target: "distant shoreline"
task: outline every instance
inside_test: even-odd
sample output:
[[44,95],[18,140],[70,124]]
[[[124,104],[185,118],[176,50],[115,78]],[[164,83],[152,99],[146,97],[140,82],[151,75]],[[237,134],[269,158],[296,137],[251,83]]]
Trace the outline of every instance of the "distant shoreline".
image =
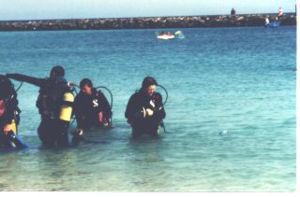
[[[264,26],[266,16],[271,20],[269,21],[275,20],[277,13],[265,13],[263,14],[242,14],[233,16],[229,15],[182,16],[152,17],[117,18],[72,19],[30,20],[0,21],[0,31],[38,31],[61,30],[102,30],[125,29],[152,29],[175,28],[187,28],[210,27],[231,27],[254,26]],[[283,17],[280,17],[281,25],[286,26],[296,26],[296,13],[285,13]]]

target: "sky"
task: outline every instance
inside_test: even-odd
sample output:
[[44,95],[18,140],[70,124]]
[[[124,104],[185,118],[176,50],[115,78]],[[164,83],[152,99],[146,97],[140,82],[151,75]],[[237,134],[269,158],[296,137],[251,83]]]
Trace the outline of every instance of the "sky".
[[201,15],[215,15],[228,14],[233,6],[236,10],[237,14],[266,13],[274,13],[278,11],[279,6],[282,6],[284,12],[294,12],[296,0],[0,0],[0,20],[17,20],[40,19],[59,19],[82,18],[103,18],[126,17],[168,16]]

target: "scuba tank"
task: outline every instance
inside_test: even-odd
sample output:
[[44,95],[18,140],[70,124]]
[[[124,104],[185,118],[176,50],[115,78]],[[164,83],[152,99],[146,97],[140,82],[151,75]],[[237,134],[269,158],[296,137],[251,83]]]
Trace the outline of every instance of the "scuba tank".
[[47,86],[43,87],[43,88],[40,92],[39,98],[38,98],[37,102],[37,106],[39,109],[40,114],[43,116],[49,117],[52,119],[56,119],[61,120],[66,122],[70,122],[71,121],[72,113],[72,108],[74,100],[74,96],[71,91],[66,80],[62,77],[58,77],[54,79],[49,79]]
[[71,121],[73,108],[72,108],[74,100],[75,99],[73,94],[70,92],[66,92],[63,96],[63,102],[60,108],[59,117],[59,119],[66,122],[70,122]]
[[12,130],[11,128],[12,132],[17,133],[17,125],[15,121],[16,120],[12,120],[11,126]]

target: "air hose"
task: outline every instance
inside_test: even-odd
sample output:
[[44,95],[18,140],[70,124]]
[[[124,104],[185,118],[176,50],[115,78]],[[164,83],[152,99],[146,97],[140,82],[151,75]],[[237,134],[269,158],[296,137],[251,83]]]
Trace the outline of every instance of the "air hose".
[[168,93],[167,89],[163,86],[159,84],[157,86],[161,88],[165,91],[166,95],[165,101],[163,103],[165,106],[168,100]]
[[16,92],[18,92],[21,88],[23,86],[23,82],[20,82],[20,85],[16,88]]
[[111,103],[110,101],[110,107],[112,111],[113,105],[113,95],[110,89],[104,86],[99,86],[95,88],[96,90],[101,89],[105,89],[110,95],[110,99]]

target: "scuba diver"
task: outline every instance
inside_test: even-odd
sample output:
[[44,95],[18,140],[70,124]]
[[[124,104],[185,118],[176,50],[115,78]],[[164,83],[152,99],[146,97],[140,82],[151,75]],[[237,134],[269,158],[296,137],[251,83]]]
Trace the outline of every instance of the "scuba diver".
[[157,84],[156,80],[152,77],[148,76],[143,80],[141,89],[130,97],[126,110],[125,115],[129,124],[132,126],[132,134],[134,138],[138,137],[145,133],[151,136],[157,137],[159,128],[163,125],[163,120],[166,115],[162,101],[162,97],[160,93],[156,92],[155,93]]
[[0,75],[0,147],[11,148],[23,148],[28,147],[24,144],[23,144],[17,136],[17,125],[19,124],[20,118],[19,114],[21,113],[20,109],[18,107],[17,93],[16,92],[13,85],[9,79],[5,76],[4,75]]
[[20,74],[7,74],[6,76],[9,78],[20,81],[29,83],[34,85],[40,87],[39,94],[36,104],[37,107],[41,116],[41,122],[38,128],[38,135],[43,144],[47,147],[52,147],[56,146],[61,147],[65,147],[69,145],[68,138],[68,131],[69,125],[72,115],[72,107],[74,100],[74,96],[71,89],[68,84],[64,77],[65,73],[63,66],[54,66],[51,70],[49,78],[37,78],[24,75]]
[[106,128],[111,126],[112,111],[109,103],[105,96],[101,91],[94,88],[91,80],[85,77],[80,83],[80,90],[79,94],[75,97],[74,106],[74,113],[76,118],[77,124],[77,131],[78,135],[82,135],[83,131],[93,126],[98,126]]

